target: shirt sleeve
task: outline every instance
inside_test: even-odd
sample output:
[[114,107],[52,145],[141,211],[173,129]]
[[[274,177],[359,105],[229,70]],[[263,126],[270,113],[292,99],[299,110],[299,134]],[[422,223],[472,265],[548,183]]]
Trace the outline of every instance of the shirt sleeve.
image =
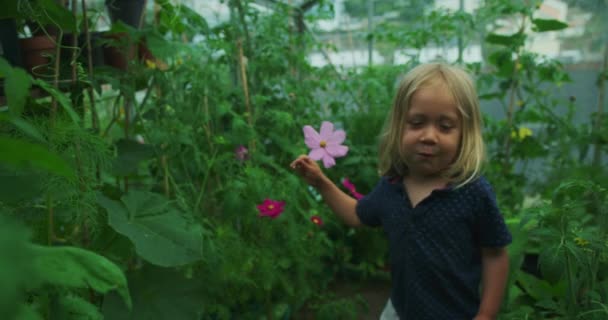
[[376,227],[381,225],[380,207],[379,203],[383,181],[386,179],[383,177],[376,185],[371,192],[366,195],[362,198],[358,200],[356,207],[356,212],[361,222],[365,225],[373,227]]
[[477,211],[476,222],[476,231],[478,243],[482,247],[504,247],[512,242],[512,237],[510,232],[507,227],[503,217],[498,207],[495,194],[490,185],[485,179],[481,178],[480,185],[480,204]]

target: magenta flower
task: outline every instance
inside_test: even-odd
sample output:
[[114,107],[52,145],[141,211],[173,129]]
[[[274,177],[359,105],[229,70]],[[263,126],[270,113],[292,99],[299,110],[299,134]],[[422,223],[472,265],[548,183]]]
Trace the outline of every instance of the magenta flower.
[[310,221],[319,226],[321,226],[323,225],[323,221],[320,216],[315,215],[310,218]]
[[259,214],[260,217],[264,217],[264,216],[272,218],[277,218],[284,210],[285,201],[279,201],[273,200],[266,198],[261,205],[257,205],[257,209],[258,209],[260,213]]
[[240,145],[234,150],[236,159],[240,161],[241,162],[243,162],[248,159],[248,150],[245,146],[241,145]]
[[308,156],[315,161],[322,160],[325,168],[329,168],[335,165],[335,158],[342,157],[346,155],[348,151],[348,147],[341,145],[345,141],[346,133],[342,130],[338,130],[334,131],[334,127],[333,123],[323,120],[319,134],[315,129],[308,125],[304,126],[303,129],[306,145],[311,149]]
[[356,191],[356,187],[355,186],[348,178],[344,178],[342,181],[343,186],[350,192],[352,196],[358,200],[362,198],[364,195],[361,194]]

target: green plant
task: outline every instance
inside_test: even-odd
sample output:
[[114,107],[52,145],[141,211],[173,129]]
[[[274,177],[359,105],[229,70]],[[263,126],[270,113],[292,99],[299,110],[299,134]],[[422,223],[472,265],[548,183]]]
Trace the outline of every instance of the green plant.
[[605,302],[607,297],[608,274],[604,271],[608,262],[608,235],[606,231],[608,194],[605,188],[593,183],[573,180],[562,183],[553,193],[551,198],[527,210],[524,215],[534,224],[534,228],[528,228],[530,244],[539,248],[539,268],[541,278],[519,271],[514,276],[518,288],[511,307],[510,314],[520,313],[522,308],[534,307],[534,311],[530,310],[529,316],[588,319],[603,319],[606,315]]

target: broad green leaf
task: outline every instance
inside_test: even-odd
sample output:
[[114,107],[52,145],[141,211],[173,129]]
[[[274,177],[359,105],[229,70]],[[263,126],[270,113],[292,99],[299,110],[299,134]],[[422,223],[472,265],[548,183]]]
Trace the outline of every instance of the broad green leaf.
[[485,39],[486,42],[494,44],[508,46],[513,47],[517,47],[522,46],[525,40],[526,35],[521,33],[517,33],[510,35],[501,35],[493,33],[487,35]]
[[12,115],[18,116],[22,113],[31,85],[31,78],[22,68],[12,68],[7,61],[0,57],[0,73],[5,79],[4,87],[5,95],[7,98],[9,109]]
[[126,278],[121,269],[114,263],[102,256],[90,251],[74,247],[49,247],[36,245],[32,245],[32,250],[35,254],[35,258],[32,266],[35,273],[39,274],[43,281],[50,285],[62,287],[77,288],[89,288],[104,294],[115,289],[118,292],[129,308],[131,307],[131,299],[128,290]]
[[142,144],[132,140],[121,139],[116,144],[118,156],[114,161],[113,172],[115,175],[124,176],[135,173],[137,172],[137,168],[140,162],[154,157],[154,148],[149,145]]
[[[44,319],[39,313],[33,305],[23,303],[19,308],[19,311],[17,315],[14,319],[25,320],[44,320]],[[3,313],[3,316],[7,316],[7,315]]]
[[569,25],[565,22],[553,19],[533,19],[532,21],[534,25],[534,31],[539,32],[553,31],[560,30],[564,29],[569,27]]
[[[161,268],[147,265],[142,269],[127,274],[130,290],[133,296],[133,310],[129,311],[114,292],[105,296],[102,310],[106,319],[119,320],[135,320],[144,319],[167,320],[200,320],[203,309],[210,308],[202,303],[209,289],[205,289],[204,282],[188,278],[183,273],[170,268]],[[194,279],[204,279],[203,275]]]
[[516,282],[521,286],[526,293],[536,300],[540,300],[548,298],[557,297],[562,297],[564,293],[564,287],[558,283],[556,286],[553,286],[546,281],[524,272],[520,272],[516,273]]
[[4,166],[0,165],[0,186],[0,202],[4,202],[6,204],[17,204],[23,201],[28,201],[39,197],[44,194],[44,180],[39,173],[33,172],[18,172],[14,170],[10,170]]
[[37,287],[39,283],[36,274],[32,272],[32,268],[31,264],[32,256],[29,245],[29,238],[30,232],[26,227],[8,218],[9,214],[0,207],[0,299],[0,318],[5,319],[33,319],[22,315],[33,313],[21,302],[25,301],[25,294],[24,290]]
[[144,259],[153,264],[166,267],[184,265],[202,259],[203,231],[201,226],[184,218],[183,214],[171,206],[169,201],[159,194],[140,191],[133,191],[122,197],[120,202],[108,198],[102,195],[98,197],[98,203],[107,210],[110,226],[120,233],[126,236],[134,243],[137,253]]
[[68,114],[74,123],[80,123],[80,118],[72,107],[70,100],[67,95],[59,91],[46,82],[42,80],[38,79],[34,79],[34,84],[39,86],[55,98],[60,105]]
[[45,147],[20,140],[4,137],[0,137],[0,149],[4,155],[0,159],[0,164],[4,164],[19,169],[40,169],[55,174],[64,176],[68,178],[74,178],[75,174],[71,167],[59,156],[47,150]]
[[39,15],[41,21],[39,22],[43,23],[55,25],[65,32],[70,31],[76,33],[78,30],[76,19],[72,13],[65,7],[61,5],[55,0],[37,0],[39,6],[34,9],[43,11],[43,14]]
[[20,17],[20,15],[18,9],[18,1],[2,1],[2,5],[3,9],[0,12],[0,19],[8,19],[13,18]]
[[79,296],[71,295],[61,296],[59,299],[59,303],[60,309],[56,317],[59,319],[72,320],[103,320],[103,316],[97,307]]

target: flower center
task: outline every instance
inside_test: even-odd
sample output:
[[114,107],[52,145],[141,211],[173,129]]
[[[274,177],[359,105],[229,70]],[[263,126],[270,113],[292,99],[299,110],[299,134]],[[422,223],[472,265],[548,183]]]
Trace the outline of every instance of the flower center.
[[270,204],[270,206],[269,204],[267,208],[271,210],[274,209],[274,205]]
[[321,140],[320,142],[320,146],[321,148],[325,148],[327,144],[325,140]]

